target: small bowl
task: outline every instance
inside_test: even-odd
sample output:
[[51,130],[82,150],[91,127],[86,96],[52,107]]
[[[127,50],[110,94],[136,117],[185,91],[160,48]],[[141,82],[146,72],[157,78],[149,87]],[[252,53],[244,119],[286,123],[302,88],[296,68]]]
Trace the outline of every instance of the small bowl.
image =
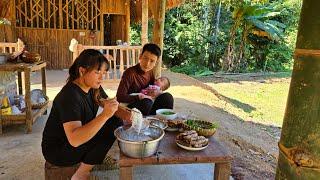
[[206,121],[198,120],[186,120],[182,125],[183,129],[188,130],[194,130],[199,134],[197,135],[202,136],[209,137],[214,135],[217,129],[217,125],[215,123]]
[[157,111],[156,109],[156,114],[160,117],[167,120],[172,120],[177,118],[177,113],[173,111],[175,110],[171,109],[158,109]]
[[153,117],[147,117],[146,119],[148,120],[150,125],[159,127],[160,128],[164,130],[165,129],[169,126],[168,125],[166,122],[162,121],[157,118]]

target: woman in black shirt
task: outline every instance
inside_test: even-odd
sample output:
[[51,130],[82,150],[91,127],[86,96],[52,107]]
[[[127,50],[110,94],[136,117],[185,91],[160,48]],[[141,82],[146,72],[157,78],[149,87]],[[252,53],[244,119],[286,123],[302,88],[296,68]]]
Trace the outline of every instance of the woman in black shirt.
[[[54,100],[50,114],[43,132],[42,145],[42,151],[46,161],[57,166],[69,166],[81,163],[75,174],[72,177],[72,179],[87,179],[94,164],[101,164],[106,154],[111,147],[115,140],[113,131],[122,124],[121,120],[115,117],[114,114],[118,108],[118,103],[116,99],[99,101],[100,98],[108,98],[101,86],[103,80],[103,76],[110,67],[106,59],[99,51],[89,49],[82,52],[69,69],[69,76],[67,83],[57,95]],[[103,112],[96,116],[98,110],[99,104],[103,106]]]

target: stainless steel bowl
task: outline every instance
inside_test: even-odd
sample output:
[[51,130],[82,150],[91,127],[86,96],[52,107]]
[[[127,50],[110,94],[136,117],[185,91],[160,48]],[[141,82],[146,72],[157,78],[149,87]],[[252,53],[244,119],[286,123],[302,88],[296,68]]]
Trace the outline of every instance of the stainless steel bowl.
[[160,119],[153,117],[147,117],[146,119],[148,120],[150,125],[159,127],[164,130],[168,127],[168,124],[165,122],[160,120]]
[[146,141],[132,141],[126,140],[121,137],[121,133],[125,131],[124,127],[121,126],[114,131],[114,133],[118,141],[119,149],[120,147],[121,152],[130,157],[135,158],[141,158],[148,157],[156,153],[158,147],[161,139],[162,139],[165,133],[164,132],[161,128],[154,126],[150,126],[146,133],[148,133],[150,137],[154,140]]

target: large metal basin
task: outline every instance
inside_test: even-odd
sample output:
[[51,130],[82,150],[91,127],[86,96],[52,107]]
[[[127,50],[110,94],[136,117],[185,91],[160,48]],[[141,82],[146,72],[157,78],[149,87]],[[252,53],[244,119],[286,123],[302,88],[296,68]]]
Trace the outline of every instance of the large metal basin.
[[161,139],[162,139],[165,133],[164,132],[161,128],[154,126],[150,126],[148,130],[147,130],[153,140],[145,141],[129,141],[122,138],[121,135],[125,130],[126,129],[122,126],[121,126],[114,131],[114,135],[115,135],[118,141],[119,149],[120,147],[121,152],[130,157],[135,158],[141,158],[148,157],[156,153],[158,147]]

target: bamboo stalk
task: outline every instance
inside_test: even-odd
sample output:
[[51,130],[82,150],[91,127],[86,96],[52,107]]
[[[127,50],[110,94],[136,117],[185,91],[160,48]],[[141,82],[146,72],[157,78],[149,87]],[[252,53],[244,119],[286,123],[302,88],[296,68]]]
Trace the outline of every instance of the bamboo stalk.
[[319,179],[320,175],[320,145],[319,141],[320,137],[320,115],[319,111],[320,97],[319,91],[320,87],[320,56],[319,52],[320,46],[320,36],[318,36],[320,28],[320,23],[315,21],[312,24],[310,18],[316,19],[320,19],[320,14],[318,13],[320,5],[320,1],[314,0],[304,0],[303,3],[301,12],[296,45],[296,53],[290,86],[286,108],[279,145],[279,157],[276,175],[276,179]]

